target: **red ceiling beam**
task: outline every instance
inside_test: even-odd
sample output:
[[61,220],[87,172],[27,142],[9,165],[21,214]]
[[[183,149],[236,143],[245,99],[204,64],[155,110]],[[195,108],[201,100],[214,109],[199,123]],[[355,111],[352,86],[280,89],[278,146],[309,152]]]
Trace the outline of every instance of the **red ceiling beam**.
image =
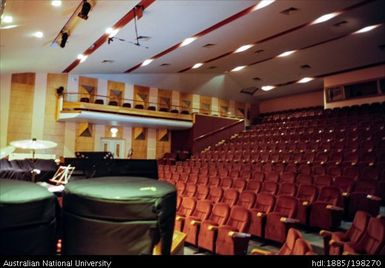
[[[203,36],[235,20],[252,12],[255,6],[256,5],[253,5],[249,7],[225,19],[202,31],[192,36],[198,37],[198,38]],[[177,44],[176,44],[171,47],[152,57],[150,58],[152,59],[156,59],[161,57],[175,50],[180,46],[182,42],[181,42]],[[125,71],[125,73],[129,73],[133,71],[141,66],[141,63],[138,64]]]
[[[156,1],[154,0],[142,0],[142,1],[127,13],[117,22],[112,26],[114,29],[121,28],[128,24],[130,21],[134,19],[135,15],[135,9],[137,6],[141,6],[143,11],[153,3]],[[109,37],[108,34],[103,34],[100,38],[93,43],[90,47],[85,50],[82,54],[86,56],[89,56],[107,41]],[[63,73],[67,73],[71,71],[80,64],[80,61],[81,60],[77,59],[68,66],[63,72]]]

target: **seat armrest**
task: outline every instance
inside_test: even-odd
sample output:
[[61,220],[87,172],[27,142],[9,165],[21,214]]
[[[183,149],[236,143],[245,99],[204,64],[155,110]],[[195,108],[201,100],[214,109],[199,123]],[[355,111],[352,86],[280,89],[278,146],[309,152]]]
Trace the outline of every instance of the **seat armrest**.
[[336,206],[331,205],[327,205],[326,208],[330,210],[339,211],[343,211],[343,208]]
[[366,197],[371,200],[376,201],[381,201],[381,198],[375,195],[367,195]]
[[251,236],[250,234],[246,233],[238,232],[230,231],[229,233],[228,231],[228,235],[233,238],[250,238]]
[[200,225],[201,223],[202,222],[197,220],[193,220],[189,223],[192,225]]
[[176,218],[177,221],[180,221],[186,219],[184,218],[186,217],[177,215]]
[[281,217],[280,220],[281,222],[288,223],[298,223],[301,222],[297,219],[284,217]]
[[217,231],[218,230],[218,226],[213,225],[209,225],[208,228],[209,231]]
[[254,249],[251,251],[251,255],[274,255],[274,253],[270,251],[259,249]]
[[324,238],[331,238],[332,234],[330,231],[325,230],[321,230],[319,234]]
[[263,212],[257,212],[257,215],[255,216],[260,217],[264,217],[267,215]]

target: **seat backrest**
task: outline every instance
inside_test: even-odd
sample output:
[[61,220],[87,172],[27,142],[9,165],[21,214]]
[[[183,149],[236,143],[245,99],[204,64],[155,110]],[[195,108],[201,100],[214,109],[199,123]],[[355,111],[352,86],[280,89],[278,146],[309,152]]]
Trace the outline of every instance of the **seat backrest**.
[[298,238],[295,242],[293,250],[291,255],[307,255],[310,253],[314,254],[314,252],[311,245],[308,242],[301,238]]
[[209,216],[211,212],[212,208],[212,203],[208,200],[202,200],[198,201],[194,210],[191,216],[197,217],[200,221],[206,220]]
[[262,193],[266,193],[275,195],[277,192],[278,188],[278,184],[274,182],[270,181],[266,181],[268,182],[263,182],[262,185],[260,192]]
[[239,232],[246,232],[249,226],[250,222],[251,215],[249,210],[246,208],[239,206],[234,206],[231,210],[230,215],[225,225],[229,225],[236,228]]
[[334,179],[333,185],[339,188],[341,192],[345,193],[349,193],[352,191],[354,182],[354,179],[350,177],[344,176],[339,176]]
[[357,181],[354,186],[353,192],[357,192],[369,194],[375,194],[377,190],[377,181],[373,180],[364,180],[360,181]]
[[233,189],[229,189],[224,192],[221,202],[228,204],[231,207],[238,201],[239,193],[237,190]]
[[252,178],[252,180],[255,180],[261,182],[264,180],[264,173],[260,172],[256,171],[258,172],[254,172]]
[[287,235],[285,243],[283,245],[277,254],[280,255],[291,255],[295,245],[295,243],[298,238],[302,238],[302,234],[296,229],[292,228],[290,228]]
[[242,179],[238,179],[234,180],[232,187],[232,188],[237,190],[241,192],[245,189],[246,185],[246,181]]
[[256,209],[260,212],[269,213],[273,208],[275,203],[275,199],[274,195],[263,193],[258,193],[257,196],[256,201],[254,207]]
[[190,216],[193,211],[194,210],[196,205],[196,201],[193,198],[189,197],[185,197],[184,199],[183,197],[181,204],[177,213],[179,215],[186,216]]
[[330,205],[337,206],[341,204],[341,194],[340,190],[336,187],[332,186],[326,186],[322,188],[321,188],[319,196],[317,201],[324,202]]
[[253,180],[249,180],[251,181],[248,181],[246,188],[246,190],[256,192],[254,193],[258,193],[261,187],[261,182]]
[[364,211],[357,211],[355,215],[354,219],[350,228],[345,234],[345,237],[349,239],[350,241],[355,242],[359,241],[359,240],[364,234],[368,224],[371,215]]
[[207,195],[208,197],[209,192],[209,188],[205,185],[198,185],[197,190],[194,196],[195,198],[199,200],[206,199]]
[[313,181],[313,180],[312,176],[304,174],[298,174],[296,178],[296,184],[301,185],[311,185]]
[[291,196],[295,196],[296,192],[296,188],[295,184],[289,183],[281,183],[279,187],[279,189],[277,195],[284,195]]
[[283,196],[279,196],[277,199],[273,212],[279,213],[281,215],[285,217],[293,218],[294,217],[298,207],[298,201],[295,197]]
[[319,176],[315,176],[314,179],[313,184],[319,188],[321,188],[325,186],[330,186],[332,183],[332,177],[328,175],[321,175]]
[[272,172],[274,171],[265,173],[265,180],[263,181],[268,182],[266,181],[278,182],[279,178],[279,176],[278,172]]
[[223,203],[217,203],[213,208],[208,220],[212,221],[219,225],[220,225],[224,224],[227,220],[229,216],[230,212],[230,208],[227,204]]
[[295,173],[291,172],[286,172],[280,175],[280,178],[279,182],[282,183],[294,183],[295,181]]
[[223,194],[223,189],[220,187],[211,187],[208,195],[207,198],[208,199],[212,202],[215,203],[219,202],[222,198]]
[[249,209],[254,206],[255,201],[256,199],[256,195],[254,192],[250,191],[243,191],[239,196],[239,198],[237,204],[238,205]]
[[311,203],[315,201],[317,198],[318,192],[318,188],[312,185],[300,185],[297,192],[297,199],[298,199],[302,202],[306,201]]
[[184,191],[183,195],[186,196],[190,197],[194,196],[197,189],[197,188],[196,184],[188,183],[187,184]]
[[354,244],[354,249],[359,253],[373,255],[377,254],[381,251],[385,241],[385,222],[383,219],[371,217],[369,221],[368,225],[364,234],[358,242],[358,243]]

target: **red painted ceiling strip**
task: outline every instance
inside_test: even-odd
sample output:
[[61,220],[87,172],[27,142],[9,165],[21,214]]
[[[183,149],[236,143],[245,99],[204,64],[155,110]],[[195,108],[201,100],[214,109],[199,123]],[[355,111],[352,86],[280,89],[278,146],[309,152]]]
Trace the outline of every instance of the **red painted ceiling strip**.
[[[83,55],[88,56],[90,55],[106,42],[108,39],[108,34],[104,34],[87,49],[83,53]],[[115,28],[121,28],[128,24],[134,17],[135,16],[134,11],[135,6],[133,9],[132,9],[124,16],[117,22],[111,27]],[[81,60],[77,59],[68,66],[63,72],[63,73],[67,73],[74,69],[76,66],[80,64],[80,61]],[[138,5],[142,6],[144,10],[153,3],[156,1],[154,0],[142,0]]]
[[[292,28],[273,35],[257,41],[252,44],[259,44],[290,33],[299,30],[308,26],[311,25],[312,21],[311,22],[305,23]],[[350,6],[340,11],[341,13],[349,11],[353,9],[361,6],[377,0],[365,0],[365,1],[357,3],[357,4]],[[227,56],[233,53],[233,51],[231,51],[221,55],[208,60],[204,61],[204,63],[208,63],[219,59]],[[189,70],[193,67],[191,66],[179,71],[179,73],[181,73]],[[263,62],[271,59],[275,57],[267,59],[255,62],[256,63],[249,64],[251,65]]]
[[[229,23],[243,16],[248,14],[252,11],[255,6],[256,5],[253,5],[229,17],[224,20],[219,22],[208,28],[192,36],[196,37],[200,37],[205,35]],[[182,42],[181,42],[152,57],[150,58],[152,59],[156,59],[161,57],[175,50],[179,47]],[[138,64],[125,71],[125,73],[128,73],[133,71],[141,66],[141,64]]]

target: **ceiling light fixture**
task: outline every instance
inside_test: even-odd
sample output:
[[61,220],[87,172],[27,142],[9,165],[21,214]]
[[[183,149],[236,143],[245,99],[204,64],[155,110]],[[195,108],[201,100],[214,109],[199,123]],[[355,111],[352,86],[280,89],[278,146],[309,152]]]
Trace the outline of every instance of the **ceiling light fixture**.
[[356,34],[368,32],[380,26],[380,24],[376,24],[378,25],[365,26],[367,27],[361,28],[361,29],[354,32],[352,33],[355,34]]
[[203,63],[197,63],[191,68],[193,69],[197,69],[201,67],[202,65],[203,67]]
[[254,46],[251,44],[247,44],[249,45],[244,45],[235,50],[234,53],[244,52],[245,51]]
[[18,27],[18,25],[12,24],[13,25],[2,26],[1,25],[0,30],[3,30],[10,29]]
[[150,64],[153,60],[154,59],[146,59],[146,61],[145,59],[141,65],[142,66],[146,66]]
[[287,51],[282,53],[277,56],[278,57],[286,57],[296,52],[296,50],[291,50],[293,51]]
[[83,62],[87,59],[88,56],[87,55],[79,54],[77,57],[78,60],[79,58],[81,64]]
[[119,128],[113,127],[111,128],[110,129],[111,135],[113,138],[117,137],[118,129]]
[[91,4],[86,1],[88,0],[83,0],[83,4],[80,12],[78,13],[78,17],[83,18],[81,19],[87,20],[88,18],[88,14],[91,9]]
[[180,47],[186,46],[190,44],[196,40],[198,38],[196,37],[189,37],[191,38],[186,38],[180,45]]
[[262,0],[257,4],[256,4],[252,11],[255,11],[263,8],[267,6],[268,6],[274,2],[276,1],[274,0]]
[[326,14],[318,18],[311,23],[311,25],[325,22],[339,15],[341,13],[339,12],[334,12],[332,13]]
[[230,71],[234,72],[239,71],[245,68],[247,66],[238,66],[234,68]]
[[32,35],[37,38],[43,38],[44,36],[43,32],[39,31],[36,32]]
[[13,22],[13,17],[8,15],[3,15],[1,18],[1,22],[4,23],[8,24]]
[[269,91],[275,88],[274,86],[268,85],[267,86],[263,86],[260,88],[264,91]]
[[53,0],[52,2],[51,0],[51,5],[55,7],[60,7],[62,5],[62,1],[58,0]]
[[307,83],[315,79],[312,77],[305,77],[301,79],[296,83]]

